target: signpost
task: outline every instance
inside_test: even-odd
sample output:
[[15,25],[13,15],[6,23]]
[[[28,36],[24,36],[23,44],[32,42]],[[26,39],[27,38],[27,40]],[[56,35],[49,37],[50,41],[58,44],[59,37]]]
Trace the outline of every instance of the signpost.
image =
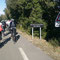
[[40,41],[41,39],[41,29],[43,26],[43,24],[32,24],[30,25],[32,28],[32,40],[33,38],[33,32],[34,30],[33,29],[38,27],[39,29],[40,27]]
[[60,2],[60,0],[52,0],[55,2]]
[[60,27],[60,12],[59,12],[55,21],[55,27]]

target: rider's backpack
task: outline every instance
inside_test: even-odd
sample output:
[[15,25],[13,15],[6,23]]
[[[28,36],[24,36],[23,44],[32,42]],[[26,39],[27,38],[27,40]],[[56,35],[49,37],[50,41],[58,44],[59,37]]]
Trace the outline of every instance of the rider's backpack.
[[11,28],[15,27],[15,26],[14,22],[11,22],[10,25]]

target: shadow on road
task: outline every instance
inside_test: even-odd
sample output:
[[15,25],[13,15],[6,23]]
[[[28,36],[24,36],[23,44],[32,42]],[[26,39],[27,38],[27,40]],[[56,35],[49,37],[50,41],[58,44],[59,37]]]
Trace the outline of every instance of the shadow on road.
[[[7,36],[7,39],[6,39],[2,42],[0,44],[0,48],[2,48],[6,43],[7,45],[7,42],[11,40],[11,35],[9,38],[7,35],[11,34],[10,33],[11,32],[9,32],[4,35]],[[20,36],[17,31],[16,35],[16,39],[14,40],[14,44],[15,43],[19,40]]]
[[11,37],[8,38],[4,41],[1,43],[0,44],[0,48],[2,48],[7,42],[11,40]]
[[10,32],[8,32],[3,35],[6,36],[10,34]]

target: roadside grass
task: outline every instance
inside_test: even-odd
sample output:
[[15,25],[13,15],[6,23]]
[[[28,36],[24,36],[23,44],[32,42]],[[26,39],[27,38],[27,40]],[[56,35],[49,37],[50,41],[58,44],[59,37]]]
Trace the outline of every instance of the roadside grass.
[[60,46],[60,43],[56,40],[58,39],[52,39],[48,42],[51,44],[55,47],[56,47]]
[[[37,37],[34,37],[34,39],[31,38],[33,37],[29,34],[23,29],[19,28],[17,31],[21,34],[26,38],[28,39],[26,40],[28,40],[36,46],[40,48],[42,49],[40,50],[42,50],[47,54],[53,58],[55,60],[60,60],[60,46],[57,46],[56,44],[56,40],[55,42],[52,40],[48,42],[46,40],[42,39],[41,40]],[[58,42],[57,43],[58,45]]]

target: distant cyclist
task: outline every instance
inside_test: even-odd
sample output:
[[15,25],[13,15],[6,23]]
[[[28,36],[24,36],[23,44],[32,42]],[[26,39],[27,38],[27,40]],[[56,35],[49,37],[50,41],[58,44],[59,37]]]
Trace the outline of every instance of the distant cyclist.
[[12,20],[11,18],[10,29],[11,35],[13,38],[14,41],[16,38],[16,25],[13,18]]

